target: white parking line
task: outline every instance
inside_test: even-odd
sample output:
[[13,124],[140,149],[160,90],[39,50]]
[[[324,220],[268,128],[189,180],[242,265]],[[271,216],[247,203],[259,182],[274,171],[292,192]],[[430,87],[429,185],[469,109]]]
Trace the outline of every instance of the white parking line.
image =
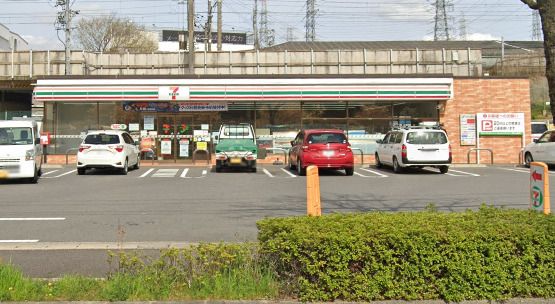
[[529,170],[523,169],[518,169],[502,168],[498,168],[500,169],[510,171],[518,172],[522,173],[526,173],[529,174],[530,172]]
[[55,176],[51,176],[45,177],[43,178],[57,178],[67,175],[77,172],[77,169],[73,170],[72,170],[68,172]]
[[55,173],[56,172],[60,170],[51,170],[53,171],[43,172],[42,174],[43,176]]
[[0,243],[35,243],[39,241],[40,240],[0,240]]
[[450,169],[451,172],[453,172],[465,174],[478,177],[481,175],[467,172],[461,171]]
[[202,173],[202,174],[204,178],[207,174],[207,170],[203,170]]
[[361,174],[357,172],[353,172],[354,174],[355,175],[366,178],[371,177],[369,176],[368,176]]
[[280,169],[290,176],[294,178],[294,177],[298,177],[290,172],[290,171],[283,168]]
[[180,176],[182,178],[190,178],[186,176],[189,170],[189,168],[185,168],[185,170],[184,168]]
[[145,177],[153,171],[154,171],[154,168],[152,168],[150,169],[144,173],[144,174],[139,177],[139,178],[143,178]]
[[267,175],[272,178],[274,177],[267,169],[263,168],[263,172]]
[[175,177],[179,170],[180,169],[158,169],[157,172],[152,175],[152,177]]
[[388,176],[373,170],[371,170],[364,168],[359,168],[362,170],[375,174],[381,177],[388,177]]
[[0,221],[59,221],[66,220],[66,218],[62,217],[58,217],[60,218],[0,218]]

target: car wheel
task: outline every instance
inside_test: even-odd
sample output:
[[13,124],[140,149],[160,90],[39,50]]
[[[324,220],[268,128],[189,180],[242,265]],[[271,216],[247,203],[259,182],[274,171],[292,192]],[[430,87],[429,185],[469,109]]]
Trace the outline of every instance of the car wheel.
[[250,171],[254,173],[258,172],[257,171],[257,167],[255,166],[254,166],[250,168]]
[[396,157],[394,157],[393,160],[393,171],[396,173],[402,173],[402,167],[400,166]]
[[354,168],[352,167],[348,168],[345,168],[345,172],[347,176],[353,176],[354,172]]
[[376,152],[375,154],[375,164],[377,168],[381,168],[383,165],[380,160],[379,156]]
[[77,174],[80,175],[84,175],[86,173],[86,169],[79,169],[78,167],[77,172]]
[[439,169],[441,174],[444,174],[448,172],[449,167],[447,166],[440,166]]
[[219,173],[220,172],[222,172],[222,162],[217,160],[216,163],[215,167],[215,171]]
[[303,168],[300,159],[299,159],[296,166],[297,172],[299,176],[305,176],[306,174],[306,168]]
[[137,162],[135,166],[134,167],[135,171],[136,170],[140,169],[140,155],[137,155]]
[[128,164],[128,160],[126,158],[124,165],[124,166],[121,170],[121,174],[123,175],[127,175],[127,174],[129,170]]
[[294,166],[292,160],[291,161],[291,157],[289,154],[289,160],[288,162],[289,166],[289,170],[294,171],[296,168],[295,164]]
[[530,167],[531,162],[533,162],[534,161],[532,156],[531,153],[527,152],[525,155],[524,159],[525,165],[526,167]]
[[28,182],[32,184],[36,184],[38,181],[39,177],[38,170],[35,170],[34,175],[32,178],[29,178]]

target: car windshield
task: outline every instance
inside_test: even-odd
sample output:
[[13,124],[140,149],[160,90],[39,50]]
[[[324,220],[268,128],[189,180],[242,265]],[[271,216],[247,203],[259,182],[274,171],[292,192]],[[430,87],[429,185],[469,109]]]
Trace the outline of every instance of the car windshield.
[[446,144],[448,141],[446,135],[442,132],[408,132],[406,142],[412,144]]
[[547,126],[544,124],[532,124],[532,129],[531,133],[536,134],[540,134],[546,131],[547,131]]
[[115,144],[119,144],[120,142],[119,136],[115,134],[90,134],[92,135],[87,135],[87,136],[84,141],[84,144],[101,145]]
[[26,145],[33,144],[32,133],[31,128],[23,127],[7,127],[3,128],[0,128],[0,145]]
[[346,137],[344,134],[338,133],[314,133],[309,135],[308,139],[309,143],[316,144],[341,143],[346,143],[347,141]]

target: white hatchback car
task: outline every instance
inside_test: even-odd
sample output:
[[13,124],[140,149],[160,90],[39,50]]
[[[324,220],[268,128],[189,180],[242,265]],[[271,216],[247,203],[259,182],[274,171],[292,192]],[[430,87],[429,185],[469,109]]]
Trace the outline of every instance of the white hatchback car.
[[410,128],[394,130],[387,133],[383,140],[377,140],[378,146],[375,155],[376,166],[381,168],[384,164],[392,166],[395,173],[401,173],[403,168],[412,167],[421,168],[425,166],[431,166],[439,169],[442,174],[447,173],[452,160],[452,155],[451,148],[446,132],[438,128],[420,127],[412,127]]
[[533,143],[526,145],[523,152],[524,154],[524,164],[529,168],[530,163],[534,161],[543,162],[549,165],[555,165],[555,130],[545,131],[536,141],[535,139]]
[[138,169],[140,165],[140,151],[131,136],[126,131],[110,130],[103,130],[99,131],[92,131],[88,133],[79,148],[77,155],[77,172],[79,176],[85,174],[86,169],[93,168],[118,168],[123,175],[127,174],[129,168],[133,168]]

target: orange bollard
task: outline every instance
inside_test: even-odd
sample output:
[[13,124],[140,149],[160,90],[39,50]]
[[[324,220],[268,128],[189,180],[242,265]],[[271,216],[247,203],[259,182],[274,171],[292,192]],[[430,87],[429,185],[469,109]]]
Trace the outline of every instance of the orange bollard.
[[306,171],[307,189],[307,216],[321,216],[320,186],[319,181],[318,167],[312,165],[307,167]]

